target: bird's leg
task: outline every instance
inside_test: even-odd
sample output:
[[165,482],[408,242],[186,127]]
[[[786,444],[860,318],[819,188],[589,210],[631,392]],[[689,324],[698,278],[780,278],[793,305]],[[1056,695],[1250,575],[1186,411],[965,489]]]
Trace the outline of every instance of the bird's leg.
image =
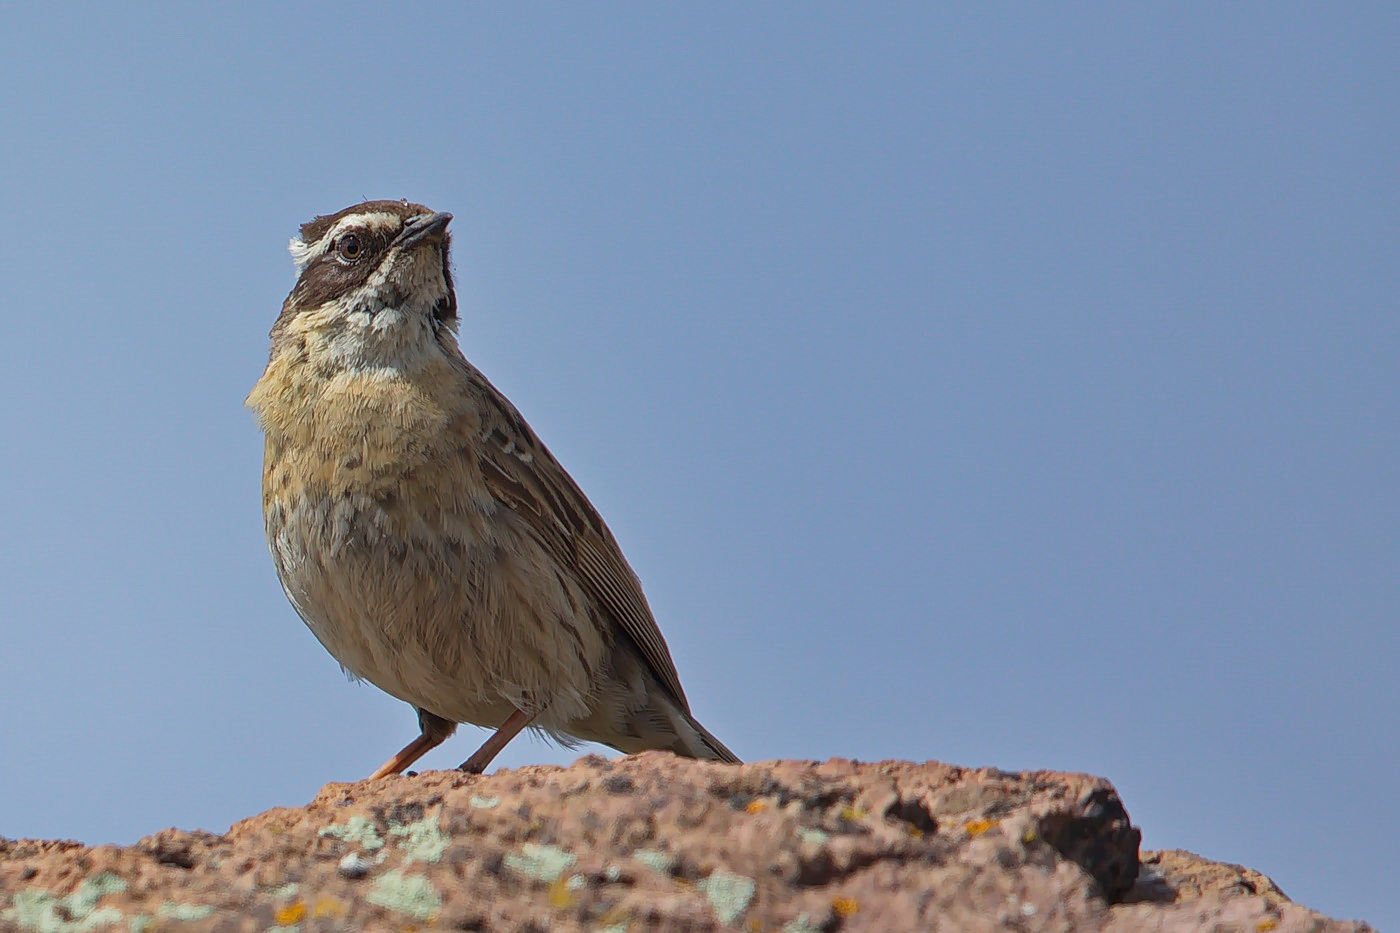
[[400,774],[425,754],[440,744],[455,731],[457,724],[419,708],[418,713],[421,734],[402,749],[367,779],[372,780],[392,775]]
[[502,726],[471,756],[457,769],[470,773],[481,774],[501,750],[526,727],[534,718],[533,714],[528,714],[517,709],[510,716]]

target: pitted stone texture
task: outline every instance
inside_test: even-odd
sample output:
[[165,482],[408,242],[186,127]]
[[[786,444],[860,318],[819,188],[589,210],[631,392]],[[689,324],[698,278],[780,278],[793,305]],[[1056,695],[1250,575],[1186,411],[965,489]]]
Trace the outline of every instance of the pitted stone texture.
[[1263,875],[1178,852],[1149,853],[1139,862],[1138,835],[1110,783],[1088,775],[967,769],[935,763],[777,762],[733,766],[650,753],[612,761],[593,756],[569,768],[533,767],[483,777],[441,771],[364,783],[327,785],[308,806],[276,809],[240,822],[223,835],[165,829],[128,848],[0,840],[0,931],[299,931],[447,929],[490,931],[765,931],[791,933],[850,931],[1230,931],[1364,931],[1365,924],[1335,922],[1292,903]]

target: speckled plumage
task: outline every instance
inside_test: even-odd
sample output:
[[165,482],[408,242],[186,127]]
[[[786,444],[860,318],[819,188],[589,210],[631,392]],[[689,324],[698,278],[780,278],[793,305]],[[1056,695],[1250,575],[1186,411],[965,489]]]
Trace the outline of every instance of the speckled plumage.
[[[263,504],[270,547],[285,592],[311,630],[345,669],[418,708],[424,735],[412,758],[438,743],[461,721],[497,729],[517,710],[557,740],[597,740],[627,753],[663,747],[691,757],[738,760],[691,716],[674,665],[635,577],[609,530],[577,486],[512,406],[462,355],[456,343],[456,306],[448,256],[447,217],[405,202],[367,202],[307,223],[292,248],[302,273],[273,329],[271,361],[248,399],[266,433]],[[402,770],[398,757],[378,773]]]

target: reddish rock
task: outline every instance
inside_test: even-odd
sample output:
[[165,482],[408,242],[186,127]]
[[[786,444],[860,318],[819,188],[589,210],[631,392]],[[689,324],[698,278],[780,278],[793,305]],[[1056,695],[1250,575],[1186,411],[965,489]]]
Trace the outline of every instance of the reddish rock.
[[1107,780],[1079,774],[962,769],[937,763],[778,762],[731,766],[650,753],[614,761],[589,756],[569,768],[535,767],[482,776],[440,771],[370,783],[330,784],[306,807],[276,809],[235,824],[226,834],[164,830],[128,848],[0,839],[0,929],[62,933],[69,930],[300,931],[447,929],[491,931],[851,931],[1213,931],[1246,933],[1371,930],[1364,924],[1333,921],[1293,903],[1263,875],[1177,851],[1138,854],[1139,833]]

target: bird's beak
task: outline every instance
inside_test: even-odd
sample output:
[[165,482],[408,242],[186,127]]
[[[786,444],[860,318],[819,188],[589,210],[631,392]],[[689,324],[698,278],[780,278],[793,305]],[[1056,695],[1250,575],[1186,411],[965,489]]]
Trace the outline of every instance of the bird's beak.
[[396,239],[393,245],[403,250],[407,250],[430,238],[439,237],[445,230],[454,215],[444,212],[421,214],[408,219],[403,230]]

